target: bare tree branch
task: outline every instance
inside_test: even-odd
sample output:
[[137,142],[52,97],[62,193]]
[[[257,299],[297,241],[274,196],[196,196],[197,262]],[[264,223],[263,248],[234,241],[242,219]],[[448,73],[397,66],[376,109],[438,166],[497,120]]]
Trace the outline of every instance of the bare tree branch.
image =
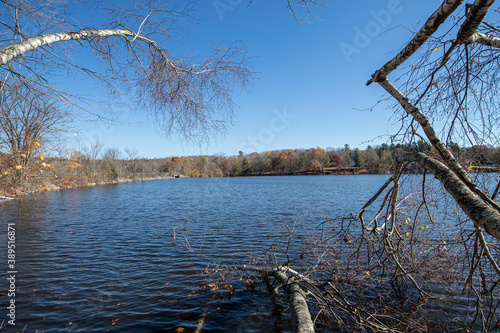
[[472,43],[476,43],[497,48],[500,48],[500,38],[495,36],[488,35],[480,32],[475,32],[468,41],[468,42]]
[[452,196],[465,213],[479,226],[485,229],[487,233],[500,240],[500,214],[494,209],[482,200],[465,185],[461,179],[444,164],[421,153],[410,153],[402,156],[397,159],[398,163],[409,162],[417,162],[421,167],[430,172],[438,179]]
[[[0,69],[16,76],[32,87],[39,85],[53,88],[51,69],[66,70],[88,75],[98,84],[104,87],[112,96],[135,93],[138,105],[151,114],[166,135],[178,130],[186,139],[204,140],[225,130],[226,126],[230,124],[236,105],[233,101],[234,94],[243,91],[251,83],[252,75],[243,44],[235,43],[229,47],[218,47],[206,60],[198,61],[175,57],[161,45],[170,41],[174,31],[183,31],[186,27],[180,26],[180,18],[189,20],[189,13],[193,6],[192,2],[179,4],[172,3],[164,4],[148,0],[135,0],[130,3],[97,2],[87,1],[98,14],[101,10],[108,21],[102,29],[82,29],[80,24],[64,24],[69,18],[65,12],[56,15],[57,24],[50,23],[49,13],[60,8],[45,8],[40,4],[10,0],[4,5],[14,11],[20,10],[24,28],[14,39],[5,34],[4,40],[0,39]],[[69,46],[81,49],[89,46],[104,63],[104,69],[95,70],[70,62]],[[78,103],[79,97],[67,95],[62,91],[54,89],[54,98],[65,99],[75,107],[88,111],[95,106],[90,104],[85,108],[85,103]],[[6,15],[5,25],[17,32],[16,14]],[[99,107],[104,103],[97,101]]]
[[461,44],[470,43],[469,40],[479,27],[487,13],[489,9],[495,0],[476,0],[470,9],[466,19],[459,30],[457,34],[456,43]]
[[414,54],[434,33],[439,27],[461,4],[464,0],[445,0],[441,5],[429,18],[424,25],[408,44],[404,47],[402,51],[380,69],[375,72],[367,83],[368,86],[373,82],[378,82],[382,80]]

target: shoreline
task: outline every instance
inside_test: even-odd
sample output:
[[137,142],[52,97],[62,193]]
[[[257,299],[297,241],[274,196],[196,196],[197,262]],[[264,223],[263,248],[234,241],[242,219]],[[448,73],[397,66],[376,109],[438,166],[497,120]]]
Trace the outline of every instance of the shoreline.
[[300,176],[337,176],[380,175],[390,175],[391,173],[372,172],[368,169],[360,169],[355,172],[351,169],[341,170],[337,172],[320,172],[282,173],[284,174],[276,173],[250,174],[235,176],[211,177],[192,177],[179,174],[166,176],[160,176],[162,175],[151,177],[119,178],[112,181],[92,182],[81,184],[75,184],[64,186],[60,186],[53,183],[44,184],[44,187],[37,190],[25,191],[20,191],[13,195],[6,194],[0,195],[0,202],[15,199],[26,195],[44,192],[58,191],[60,190],[81,188],[108,185],[146,181],[182,178],[231,178],[266,177]]
[[20,191],[13,195],[6,194],[0,195],[0,202],[6,200],[10,200],[18,198],[24,196],[37,193],[57,191],[63,190],[89,187],[109,185],[135,182],[146,181],[160,180],[165,179],[188,178],[189,177],[182,176],[176,177],[168,175],[170,176],[141,177],[133,178],[119,178],[113,181],[91,182],[83,184],[76,184],[65,186],[61,186],[51,183],[45,184],[43,188],[37,190],[25,191]]

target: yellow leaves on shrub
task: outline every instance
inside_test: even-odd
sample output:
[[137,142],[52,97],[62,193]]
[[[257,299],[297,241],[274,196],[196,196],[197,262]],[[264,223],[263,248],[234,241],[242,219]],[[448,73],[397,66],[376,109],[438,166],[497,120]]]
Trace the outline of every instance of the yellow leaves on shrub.
[[180,327],[176,329],[175,332],[177,333],[181,333],[185,331],[186,330],[182,327]]
[[40,147],[41,145],[41,143],[37,141],[35,144]]
[[16,165],[15,168],[19,170],[23,168],[22,167],[21,165]]
[[438,51],[439,49],[439,47],[437,47],[433,50]]
[[370,275],[370,271],[367,271],[366,273],[369,277]]
[[43,160],[44,160],[44,156],[40,156],[40,159]]

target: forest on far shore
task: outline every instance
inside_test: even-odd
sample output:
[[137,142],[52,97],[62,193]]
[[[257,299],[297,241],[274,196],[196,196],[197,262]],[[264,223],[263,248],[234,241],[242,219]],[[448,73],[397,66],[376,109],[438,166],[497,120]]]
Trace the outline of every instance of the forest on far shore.
[[[177,173],[192,177],[223,177],[275,175],[335,174],[348,174],[357,173],[386,174],[392,172],[395,158],[408,152],[426,152],[432,150],[426,142],[421,141],[411,145],[392,145],[384,144],[373,147],[369,145],[365,150],[351,149],[347,144],[342,148],[335,149],[331,148],[287,149],[247,154],[241,151],[234,157],[216,156],[173,157],[166,161],[164,171]],[[484,146],[475,146],[468,148],[461,148],[453,143],[449,148],[460,163],[472,171],[478,168],[491,171],[497,171],[500,164],[500,148],[491,148]]]
[[[123,152],[114,147],[106,148],[102,143],[96,142],[80,151],[70,150],[61,150],[57,156],[43,156],[40,142],[35,142],[31,151],[22,153],[0,154],[0,190],[3,195],[16,195],[52,189],[70,188],[91,185],[170,177],[224,177],[290,175],[349,174],[388,174],[393,171],[395,158],[409,152],[432,152],[431,147],[423,140],[410,145],[392,145],[368,146],[363,150],[357,148],[353,149],[347,144],[342,148],[332,148],[288,149],[246,154],[241,151],[235,156],[216,155],[186,156],[150,159],[140,157],[137,150],[128,148]],[[462,148],[455,144],[450,144],[449,149],[461,164],[470,172],[483,171],[498,172],[500,163],[500,148],[477,146]],[[415,172],[417,169],[408,169],[408,172]]]

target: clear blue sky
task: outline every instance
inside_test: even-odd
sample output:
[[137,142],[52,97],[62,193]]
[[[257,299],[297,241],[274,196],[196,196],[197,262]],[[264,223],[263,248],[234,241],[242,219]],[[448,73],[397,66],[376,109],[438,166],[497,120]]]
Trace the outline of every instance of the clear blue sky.
[[[405,1],[386,0],[334,1],[324,10],[317,12],[322,19],[301,25],[295,21],[284,0],[266,1],[253,1],[249,7],[247,1],[207,0],[202,2],[197,14],[201,19],[200,25],[191,30],[182,47],[202,52],[208,50],[214,41],[226,44],[236,41],[244,42],[253,58],[252,65],[257,77],[252,88],[246,93],[234,97],[240,107],[226,136],[214,138],[210,145],[194,145],[174,135],[166,139],[155,127],[154,123],[141,112],[126,114],[121,118],[126,124],[87,124],[77,137],[81,144],[97,134],[107,147],[114,146],[122,149],[126,146],[137,148],[142,156],[151,158],[184,155],[217,154],[236,155],[240,149],[247,153],[289,148],[340,147],[347,143],[352,147],[365,148],[368,144],[377,145],[387,141],[387,137],[377,138],[395,131],[390,111],[385,109],[384,92],[378,85],[364,86],[372,73],[392,57],[412,36],[410,29],[416,30],[441,3],[433,0]],[[373,112],[362,111],[373,106],[380,102]],[[77,144],[73,135],[69,140],[72,147]],[[359,31],[364,31],[365,36],[361,37]]]

